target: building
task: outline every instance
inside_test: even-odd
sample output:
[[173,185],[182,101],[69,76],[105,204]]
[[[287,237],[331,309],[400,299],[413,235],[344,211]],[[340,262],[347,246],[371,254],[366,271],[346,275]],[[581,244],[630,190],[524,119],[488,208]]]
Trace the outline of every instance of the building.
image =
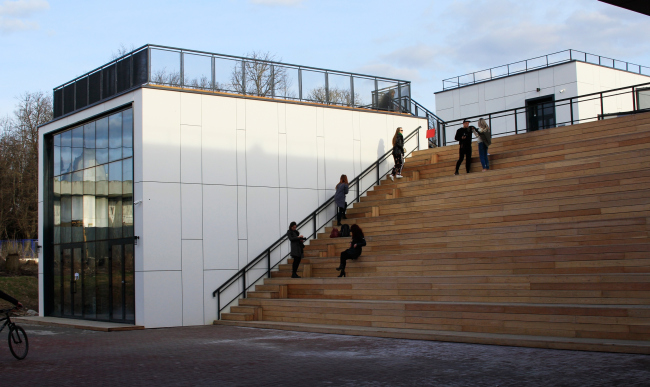
[[[650,68],[630,63],[573,50],[560,52],[480,71],[444,80],[442,91],[436,92],[436,114],[447,123],[458,124],[447,126],[447,141],[452,140],[460,121],[465,118],[491,114],[493,134],[515,133],[565,125],[597,118],[602,114],[617,113],[650,108]],[[630,93],[606,92],[602,107],[599,99],[591,97],[576,98],[580,96],[643,84],[647,84],[633,90],[636,98],[630,98]],[[515,116],[510,110],[520,108]],[[502,114],[494,113],[508,111]]]
[[[400,104],[409,100],[410,82],[365,75],[158,46],[147,45],[54,89],[54,120],[40,127],[39,192],[39,233],[43,247],[39,259],[40,315],[121,322],[154,327],[210,324],[215,318],[217,307],[212,292],[287,231],[289,221],[300,221],[331,196],[341,174],[354,177],[390,149],[395,127],[402,126],[407,133],[427,124],[426,120],[402,113],[407,107],[381,106],[382,97],[388,93]],[[421,130],[422,145],[427,140]],[[384,171],[392,166],[385,162]]]

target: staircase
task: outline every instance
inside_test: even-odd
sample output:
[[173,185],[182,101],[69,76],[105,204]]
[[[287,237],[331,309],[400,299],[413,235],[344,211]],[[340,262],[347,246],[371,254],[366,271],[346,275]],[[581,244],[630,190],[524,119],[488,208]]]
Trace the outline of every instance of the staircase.
[[349,210],[347,223],[356,223],[364,230],[368,244],[358,261],[348,261],[346,278],[336,278],[339,253],[348,247],[348,238],[329,239],[330,227],[307,247],[302,264],[305,275],[302,279],[290,279],[291,261],[283,265],[214,324],[373,336],[550,348],[637,353],[650,353],[650,113],[493,139],[489,152],[491,171],[482,173],[475,144],[472,173],[453,176],[458,149],[453,146],[415,152],[405,163],[402,180],[384,180]]

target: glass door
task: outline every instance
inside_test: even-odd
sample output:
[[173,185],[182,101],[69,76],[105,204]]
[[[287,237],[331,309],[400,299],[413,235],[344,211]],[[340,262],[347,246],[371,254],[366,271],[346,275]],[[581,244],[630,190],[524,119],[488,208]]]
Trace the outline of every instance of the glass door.
[[526,100],[527,122],[527,132],[551,128],[556,126],[555,117],[555,109],[554,96],[547,96]]
[[110,242],[110,261],[111,305],[111,320],[115,321],[134,322],[135,314],[134,279],[134,252],[132,239],[123,239]]

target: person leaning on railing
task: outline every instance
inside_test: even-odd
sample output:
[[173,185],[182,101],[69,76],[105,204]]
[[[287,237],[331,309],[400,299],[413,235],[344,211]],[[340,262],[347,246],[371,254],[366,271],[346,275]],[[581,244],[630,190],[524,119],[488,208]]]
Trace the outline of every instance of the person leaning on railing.
[[7,294],[0,290],[0,299],[1,299],[5,300],[18,307],[18,308],[22,308],[24,306],[19,301]]

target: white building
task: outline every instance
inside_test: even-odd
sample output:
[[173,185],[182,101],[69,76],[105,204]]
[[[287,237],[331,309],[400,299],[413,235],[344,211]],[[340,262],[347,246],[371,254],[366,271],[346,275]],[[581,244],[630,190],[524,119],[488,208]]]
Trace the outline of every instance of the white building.
[[[391,148],[391,140],[398,125],[408,134],[419,126],[426,127],[426,120],[409,115],[373,109],[382,90],[397,90],[398,95],[410,91],[410,82],[267,62],[271,90],[252,92],[248,85],[230,90],[217,80],[228,75],[217,72],[220,67],[248,66],[250,59],[152,46],[145,46],[128,55],[55,89],[55,119],[40,128],[39,213],[39,233],[43,247],[39,262],[40,315],[132,323],[148,327],[179,326],[209,324],[216,318],[217,308],[212,292],[287,231],[289,221],[299,221],[332,196],[341,173],[353,178]],[[348,90],[348,101],[309,100],[307,92],[319,87],[319,76],[325,89]],[[155,73],[157,51],[179,58],[180,72]],[[295,77],[294,92],[288,91],[287,81],[275,88],[281,71]],[[390,166],[387,162],[381,169],[385,172]],[[426,144],[423,130],[420,143]]]
[[[436,114],[447,123],[457,122],[447,126],[447,141],[453,140],[453,135],[463,119],[469,117],[473,120],[489,114],[519,108],[515,119],[512,111],[493,115],[492,123],[493,134],[512,133],[564,125],[597,118],[601,111],[600,101],[591,97],[559,102],[566,99],[614,89],[643,84],[650,82],[650,68],[572,50],[562,52],[453,78],[443,81],[443,90],[436,93]],[[622,95],[612,96],[620,92],[606,93],[603,102],[603,113],[623,112],[650,107],[650,83],[633,91],[624,91]]]

